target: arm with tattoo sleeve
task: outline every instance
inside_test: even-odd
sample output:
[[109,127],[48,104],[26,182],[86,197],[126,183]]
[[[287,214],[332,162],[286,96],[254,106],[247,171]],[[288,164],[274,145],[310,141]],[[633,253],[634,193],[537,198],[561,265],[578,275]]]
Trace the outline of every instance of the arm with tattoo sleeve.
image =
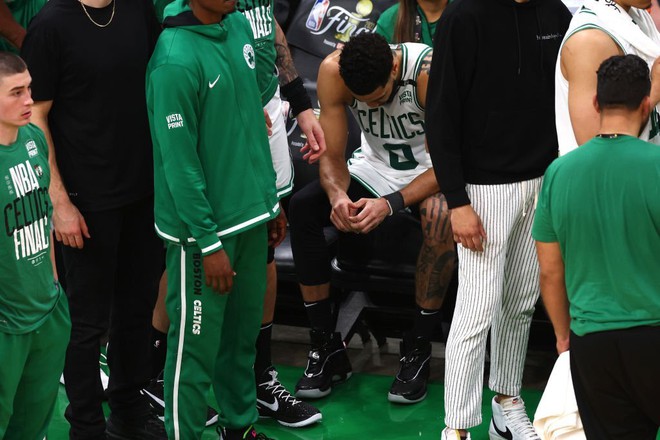
[[323,131],[313,111],[312,106],[302,81],[298,75],[293,62],[285,35],[278,23],[276,21],[276,33],[275,46],[277,54],[276,63],[279,73],[279,77],[282,93],[291,104],[293,113],[297,120],[300,127],[307,139],[307,143],[302,147],[303,158],[311,164],[317,161],[326,150],[326,146]]

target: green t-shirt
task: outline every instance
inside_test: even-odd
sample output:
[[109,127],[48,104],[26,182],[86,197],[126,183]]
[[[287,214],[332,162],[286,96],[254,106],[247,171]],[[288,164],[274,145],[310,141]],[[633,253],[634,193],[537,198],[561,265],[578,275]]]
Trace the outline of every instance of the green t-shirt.
[[50,223],[52,207],[48,193],[50,174],[48,163],[48,149],[43,133],[34,124],[19,128],[17,140],[10,146],[0,145],[0,171],[3,181],[0,187],[0,201],[3,217],[0,245],[0,326],[0,332],[19,334],[30,332],[40,326],[49,315],[59,296],[59,288],[54,280],[53,269],[50,257],[51,238],[50,233]]
[[[31,20],[47,2],[47,0],[5,0],[5,2],[9,8],[15,21],[26,30]],[[0,50],[5,51],[10,51],[16,53],[19,51],[10,43],[5,38],[0,38]]]
[[[377,22],[377,27],[375,32],[383,36],[389,43],[393,43],[394,31],[397,19],[399,8],[399,4],[397,3],[383,12]],[[420,42],[428,45],[432,47],[437,22],[429,23],[422,9],[417,5],[417,10],[421,20],[420,31],[421,29],[421,40],[411,42]]]
[[648,325],[660,325],[660,201],[660,147],[629,136],[621,136],[613,139],[595,138],[576,150],[554,161],[547,170],[539,197],[532,234],[538,242],[559,242],[565,267],[565,281],[570,304],[571,330],[581,336],[589,333]]

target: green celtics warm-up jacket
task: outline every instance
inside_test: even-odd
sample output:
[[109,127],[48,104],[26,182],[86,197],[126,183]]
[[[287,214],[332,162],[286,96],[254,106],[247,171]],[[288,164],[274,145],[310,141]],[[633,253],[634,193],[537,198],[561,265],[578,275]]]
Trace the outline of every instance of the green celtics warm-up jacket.
[[250,24],[240,13],[229,14],[218,24],[203,25],[194,17],[185,0],[176,0],[165,9],[164,30],[159,39],[147,70],[147,105],[154,147],[156,232],[165,240],[179,244],[197,244],[205,256],[222,248],[221,238],[234,235],[271,219],[278,214],[279,208],[260,92],[256,78],[254,41]]

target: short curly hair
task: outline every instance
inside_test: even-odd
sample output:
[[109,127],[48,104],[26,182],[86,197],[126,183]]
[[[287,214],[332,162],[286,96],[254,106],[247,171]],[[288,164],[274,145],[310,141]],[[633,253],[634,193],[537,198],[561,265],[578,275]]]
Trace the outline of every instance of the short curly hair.
[[625,108],[629,110],[634,110],[638,108],[644,98],[650,94],[651,85],[648,64],[638,56],[630,54],[623,56],[613,56],[603,61],[597,72],[597,102],[601,109],[614,108]]
[[393,56],[392,51],[388,43],[381,35],[365,32],[353,36],[346,44],[342,50],[339,60],[340,74],[349,90],[357,95],[368,95],[378,88],[387,84],[393,64]]

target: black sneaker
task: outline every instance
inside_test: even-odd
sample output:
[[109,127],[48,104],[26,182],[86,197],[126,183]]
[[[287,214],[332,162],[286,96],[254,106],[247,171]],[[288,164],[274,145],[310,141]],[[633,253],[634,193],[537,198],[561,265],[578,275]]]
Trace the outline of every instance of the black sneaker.
[[262,433],[257,433],[253,426],[250,426],[246,429],[239,429],[235,430],[218,427],[217,431],[219,435],[219,440],[276,440],[269,437]]
[[400,363],[400,368],[389,391],[388,400],[392,402],[405,404],[416,403],[424,399],[427,393],[427,384],[430,372],[429,364],[431,355],[431,346],[430,341],[426,338],[418,337],[411,341],[410,338],[405,337],[400,345],[401,356]]
[[155,416],[151,415],[141,423],[137,424],[128,423],[117,417],[111,414],[106,422],[106,429],[105,433],[108,440],[167,440],[167,436],[163,422]]
[[[165,405],[164,398],[164,388],[163,374],[162,370],[157,378],[152,380],[148,386],[140,391],[147,399],[152,409],[152,413],[162,421],[164,421],[164,409]],[[208,407],[207,412],[207,416],[205,425],[208,427],[217,423],[218,419],[218,413],[213,408]]]
[[310,333],[312,347],[308,355],[308,362],[303,377],[297,382],[295,394],[298,398],[322,398],[331,392],[333,384],[342,382],[351,377],[351,365],[343,342],[339,333],[328,333],[312,329]]
[[274,367],[270,367],[258,378],[257,389],[257,407],[260,417],[269,417],[275,419],[281,424],[288,427],[301,427],[309,425],[321,420],[323,416],[318,409],[307,403],[294,398],[277,379],[278,374]]

